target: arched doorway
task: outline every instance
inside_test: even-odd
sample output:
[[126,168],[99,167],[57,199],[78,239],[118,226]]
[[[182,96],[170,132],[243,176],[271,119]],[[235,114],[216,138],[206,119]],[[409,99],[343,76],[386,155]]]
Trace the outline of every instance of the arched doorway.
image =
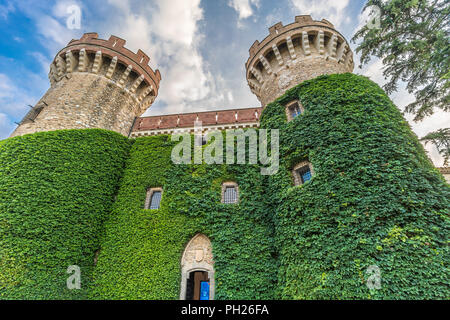
[[180,297],[181,300],[214,300],[214,276],[212,248],[209,238],[202,234],[197,234],[188,243],[183,254],[181,262],[181,268],[182,276],[181,280]]

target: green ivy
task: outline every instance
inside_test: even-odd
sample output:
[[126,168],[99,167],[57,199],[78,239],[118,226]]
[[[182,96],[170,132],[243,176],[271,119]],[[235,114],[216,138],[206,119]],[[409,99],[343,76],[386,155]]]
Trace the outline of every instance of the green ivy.
[[[181,277],[180,261],[186,245],[197,233],[203,233],[211,239],[213,249],[216,289],[215,299],[272,299],[274,293],[276,278],[276,262],[274,256],[272,216],[265,210],[263,186],[258,166],[240,165],[182,165],[173,164],[170,157],[174,144],[167,135],[137,138],[132,148],[111,219],[106,224],[106,233],[95,274],[95,285],[91,296],[96,299],[179,299]],[[221,203],[221,185],[226,180],[235,180],[239,185],[239,205],[226,205]],[[163,187],[161,206],[159,210],[145,210],[144,206],[147,188]]]
[[[341,74],[320,77],[300,84],[266,107],[262,115],[261,128],[280,128],[280,172],[268,178],[266,193],[273,195],[276,246],[280,251],[277,298],[285,299],[448,299],[450,295],[448,283],[449,275],[448,267],[449,263],[448,239],[449,229],[450,187],[428,159],[425,151],[400,112],[378,85],[364,77],[351,74]],[[315,175],[312,180],[301,186],[293,186],[290,171],[295,164],[308,159],[314,167]],[[304,113],[290,122],[286,121],[284,105],[294,99],[299,99],[305,109]],[[369,289],[366,283],[370,275],[366,269],[374,264],[381,270],[381,289]]]
[[[170,154],[175,143],[166,135],[138,138],[132,142],[116,133],[97,129],[44,132],[5,140],[0,143],[0,299],[178,299],[181,279],[180,261],[186,244],[199,232],[212,239],[217,299],[448,299],[449,257],[448,247],[450,187],[428,159],[422,146],[396,107],[376,84],[366,78],[350,74],[322,76],[300,84],[266,107],[261,118],[261,128],[280,129],[280,171],[272,176],[262,176],[258,165],[173,164]],[[301,186],[293,186],[291,168],[304,159],[312,163],[315,173],[313,179]],[[227,205],[221,203],[221,186],[224,181],[236,181],[239,186],[239,204]],[[80,265],[82,272],[82,291],[66,289],[67,269],[68,265]],[[144,210],[147,188],[163,187],[161,206],[158,210]],[[299,98],[306,112],[287,123],[284,104]],[[369,289],[367,268],[375,264],[381,272],[381,289]],[[98,262],[94,267],[94,255],[99,248]]]
[[[38,133],[4,140],[0,145],[0,299],[83,299],[87,297],[87,289],[90,285],[94,263],[94,253],[100,247],[99,238],[103,231],[103,223],[110,211],[130,146],[128,139],[116,133],[103,130],[91,129],[89,130],[67,130]],[[81,290],[67,290],[66,280],[70,276],[66,269],[71,265],[78,265],[81,269]]]

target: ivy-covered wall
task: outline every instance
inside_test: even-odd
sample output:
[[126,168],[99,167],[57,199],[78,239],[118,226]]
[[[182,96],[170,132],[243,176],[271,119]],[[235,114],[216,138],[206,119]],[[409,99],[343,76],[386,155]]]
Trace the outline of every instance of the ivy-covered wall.
[[[186,244],[199,232],[211,238],[215,265],[215,299],[448,299],[449,257],[448,246],[450,199],[450,188],[428,159],[422,146],[398,110],[380,88],[367,78],[350,74],[321,76],[302,83],[265,108],[261,121],[261,128],[280,129],[280,170],[275,176],[262,176],[258,165],[241,165],[175,164],[170,160],[174,143],[166,135],[138,138],[132,141],[116,133],[97,129],[44,132],[0,141],[0,299],[179,299],[181,274],[180,263]],[[312,163],[315,173],[312,180],[301,186],[293,186],[291,168],[305,159]],[[236,181],[239,186],[239,204],[221,204],[221,186],[224,181]],[[82,273],[82,289],[69,291],[66,287],[68,265],[80,265]],[[147,188],[163,187],[161,207],[157,210],[144,210]],[[287,123],[284,104],[298,98],[306,111]],[[368,289],[368,266],[377,266],[381,273],[381,289]],[[99,248],[98,263],[94,266],[95,253]]]
[[[264,189],[259,168],[255,165],[208,165],[204,163],[197,165],[173,164],[170,156],[174,144],[168,135],[137,138],[133,145],[111,218],[106,224],[106,231],[94,276],[95,282],[91,297],[97,299],[179,299],[181,274],[180,262],[186,245],[197,233],[204,233],[212,242],[215,273],[215,299],[273,299],[276,280],[276,263],[273,244],[272,212],[266,210]],[[239,204],[221,204],[221,189],[223,181],[236,181],[239,185]],[[160,210],[144,210],[147,188],[162,187],[163,191]]]
[[[450,297],[448,268],[449,262],[448,239],[449,231],[450,187],[428,159],[422,146],[399,111],[380,87],[367,78],[351,74],[341,74],[321,77],[302,83],[265,108],[261,122],[261,128],[280,128],[280,172],[268,178],[266,194],[271,195],[274,215],[276,247],[280,251],[277,298],[286,299],[445,299]],[[303,160],[310,160],[315,172],[313,179],[301,186],[293,186],[291,172],[293,166]],[[290,122],[286,121],[284,104],[298,98],[306,111]],[[372,274],[365,271],[372,265],[379,267],[381,279],[381,289],[369,289],[365,283]]]
[[[86,130],[67,130],[39,133],[8,139],[0,143],[0,299],[85,299],[91,282],[95,251],[100,248],[99,238],[103,231],[103,223],[109,214],[128,153],[130,145],[129,140],[119,134],[109,131],[93,129]],[[81,269],[81,290],[67,290],[66,281],[73,272],[68,275],[67,270],[70,265],[78,265]]]

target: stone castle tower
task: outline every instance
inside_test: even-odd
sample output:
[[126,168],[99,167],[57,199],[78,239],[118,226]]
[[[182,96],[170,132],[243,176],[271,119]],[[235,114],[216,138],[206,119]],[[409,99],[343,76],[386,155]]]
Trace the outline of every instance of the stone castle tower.
[[126,40],[113,36],[106,40],[98,39],[98,33],[86,33],[78,40],[72,40],[66,47],[59,51],[50,67],[49,78],[51,87],[35,106],[23,119],[17,129],[13,132],[12,137],[36,132],[69,129],[100,128],[115,131],[128,136],[131,128],[136,117],[141,115],[154,101],[157,95],[161,76],[159,70],[154,71],[148,66],[149,58],[145,53],[140,50],[136,54],[124,47]]
[[330,22],[324,19],[320,21],[314,21],[309,15],[295,16],[295,22],[284,27],[280,22],[269,28],[269,35],[260,43],[257,39],[249,50],[250,56],[246,63],[247,77],[249,87],[259,100],[263,107],[268,103],[273,101],[287,90],[302,82],[324,74],[331,74],[352,72],[354,67],[353,54],[346,40],[334,27]]

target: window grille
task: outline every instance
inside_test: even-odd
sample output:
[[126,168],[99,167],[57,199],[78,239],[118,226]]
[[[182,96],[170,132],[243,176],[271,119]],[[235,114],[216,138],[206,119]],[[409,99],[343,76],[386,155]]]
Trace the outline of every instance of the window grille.
[[149,209],[158,209],[160,208],[160,204],[162,193],[161,191],[155,191],[152,193],[151,200],[151,201]]
[[236,203],[237,201],[237,194],[236,187],[231,186],[225,188],[224,197],[224,203],[227,204]]

